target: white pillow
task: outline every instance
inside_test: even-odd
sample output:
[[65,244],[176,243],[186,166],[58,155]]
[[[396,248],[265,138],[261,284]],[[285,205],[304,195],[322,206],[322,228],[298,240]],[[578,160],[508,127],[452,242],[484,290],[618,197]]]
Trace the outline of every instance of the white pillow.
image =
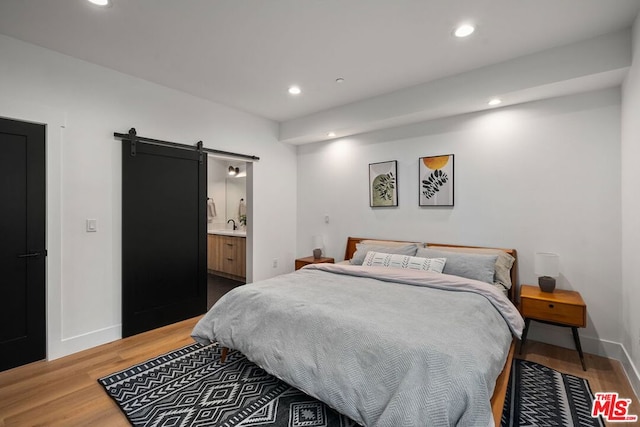
[[362,265],[367,266],[378,266],[394,268],[409,269],[432,271],[435,272],[442,273],[446,262],[446,258],[424,258],[398,254],[380,253],[382,252],[369,251],[366,256]]

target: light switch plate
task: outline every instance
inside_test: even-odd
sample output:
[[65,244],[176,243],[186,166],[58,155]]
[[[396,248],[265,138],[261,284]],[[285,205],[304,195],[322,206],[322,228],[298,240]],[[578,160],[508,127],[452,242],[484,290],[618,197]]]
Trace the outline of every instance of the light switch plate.
[[87,219],[86,222],[86,231],[89,232],[97,232],[97,220],[95,219]]

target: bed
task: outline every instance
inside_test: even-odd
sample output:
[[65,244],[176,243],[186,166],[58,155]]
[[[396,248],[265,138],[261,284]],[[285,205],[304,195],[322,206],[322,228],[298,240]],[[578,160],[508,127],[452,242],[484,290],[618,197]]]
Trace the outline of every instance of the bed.
[[[295,272],[237,288],[227,294],[198,322],[191,335],[198,341],[204,343],[217,341],[221,346],[238,350],[266,371],[325,403],[363,425],[372,426],[431,425],[499,425],[504,399],[514,345],[513,337],[520,338],[524,322],[508,297],[493,284],[436,271],[444,264],[436,259],[413,255],[446,253],[447,259],[463,258],[486,264],[497,262],[497,255],[477,254],[473,256],[453,255],[468,250],[488,249],[407,242],[375,241],[349,237],[344,258],[353,261],[347,265],[314,264]],[[412,268],[390,268],[381,263],[399,261],[415,265],[423,262],[436,270]],[[516,250],[500,250],[514,259],[508,272],[511,285],[515,284]],[[412,244],[417,250],[411,255],[402,254]],[[513,296],[513,285],[505,294]],[[450,268],[456,268],[456,262],[451,261]]]

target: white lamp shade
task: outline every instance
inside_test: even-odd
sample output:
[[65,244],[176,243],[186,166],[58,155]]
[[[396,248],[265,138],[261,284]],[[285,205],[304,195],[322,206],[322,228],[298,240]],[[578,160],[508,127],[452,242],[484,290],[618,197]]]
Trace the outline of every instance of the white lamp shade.
[[559,256],[554,253],[539,252],[535,254],[535,275],[540,276],[557,277],[560,275],[559,266]]
[[323,247],[323,240],[321,235],[314,235],[313,238],[313,249],[318,249]]

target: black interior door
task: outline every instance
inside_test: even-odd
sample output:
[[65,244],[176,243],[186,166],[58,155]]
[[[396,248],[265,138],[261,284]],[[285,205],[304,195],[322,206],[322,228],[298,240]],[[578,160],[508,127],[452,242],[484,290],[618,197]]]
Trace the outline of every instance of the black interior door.
[[45,126],[0,118],[0,223],[0,371],[46,358],[45,265],[45,223],[46,219],[45,202]]
[[122,281],[123,315],[122,332],[125,337],[199,315],[206,311],[206,155],[201,161],[199,152],[137,142],[133,156],[130,141],[125,140],[123,144],[122,209]]

